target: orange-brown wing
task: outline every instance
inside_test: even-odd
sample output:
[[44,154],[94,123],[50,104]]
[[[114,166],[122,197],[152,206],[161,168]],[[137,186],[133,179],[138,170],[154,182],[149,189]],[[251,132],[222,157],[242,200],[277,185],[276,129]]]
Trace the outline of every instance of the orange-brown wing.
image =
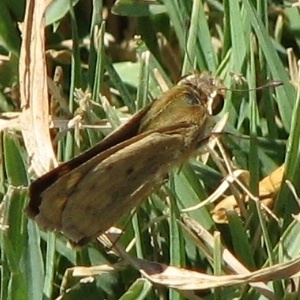
[[97,155],[55,181],[52,185],[41,193],[41,200],[38,213],[34,218],[39,225],[46,229],[55,229],[61,231],[75,243],[83,244],[106,230],[153,192],[156,187],[160,185],[166,174],[176,163],[180,163],[184,152],[186,152],[184,136],[178,134],[153,132],[149,134],[141,134],[104,152]]
[[[150,105],[133,116],[130,120],[92,148],[71,160],[62,164],[58,167],[47,173],[32,183],[29,189],[29,196],[30,200],[28,205],[26,211],[29,217],[34,218],[39,212],[39,207],[42,200],[41,193],[48,188],[57,181],[63,176],[95,156],[137,135],[141,120],[147,112]],[[80,174],[75,172],[74,182],[76,175],[80,180]]]

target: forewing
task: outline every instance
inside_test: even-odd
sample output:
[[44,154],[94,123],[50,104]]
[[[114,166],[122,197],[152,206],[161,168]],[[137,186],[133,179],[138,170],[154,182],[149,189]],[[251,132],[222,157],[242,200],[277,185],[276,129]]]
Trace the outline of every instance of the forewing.
[[[29,188],[29,196],[30,200],[26,210],[28,216],[34,219],[39,213],[39,208],[42,200],[41,194],[50,187],[60,181],[64,176],[68,176],[74,170],[94,157],[106,152],[108,150],[121,143],[123,143],[137,135],[141,120],[145,115],[149,109],[150,105],[133,116],[130,120],[92,148],[71,160],[63,164],[42,176],[32,183]],[[59,206],[63,207],[67,198],[67,194],[61,193],[60,189],[56,189],[53,193],[55,197],[53,201],[59,202]],[[68,181],[68,186],[63,184],[64,188],[67,188],[67,191],[84,175],[74,171],[71,177]],[[54,228],[57,224],[57,217],[49,211],[49,219],[53,221]],[[81,170],[83,171],[90,168],[89,163]],[[63,179],[66,180],[66,177]],[[59,215],[58,219],[60,219]]]
[[184,139],[181,134],[154,133],[137,136],[135,140],[114,152],[110,149],[112,153],[107,153],[103,158],[103,153],[91,159],[62,178],[41,194],[42,200],[36,220],[39,224],[48,229],[58,229],[68,236],[73,241],[81,244],[93,238],[110,227],[120,218],[136,206],[146,197],[152,193],[154,188],[160,185],[166,174],[173,166],[180,162],[184,151]]

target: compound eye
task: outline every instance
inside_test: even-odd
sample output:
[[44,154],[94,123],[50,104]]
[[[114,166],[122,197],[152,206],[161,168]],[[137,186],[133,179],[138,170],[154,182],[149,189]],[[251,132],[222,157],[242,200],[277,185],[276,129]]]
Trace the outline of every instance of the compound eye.
[[224,95],[220,94],[215,94],[211,100],[209,104],[210,104],[208,109],[210,114],[213,115],[217,115],[222,109],[224,105]]

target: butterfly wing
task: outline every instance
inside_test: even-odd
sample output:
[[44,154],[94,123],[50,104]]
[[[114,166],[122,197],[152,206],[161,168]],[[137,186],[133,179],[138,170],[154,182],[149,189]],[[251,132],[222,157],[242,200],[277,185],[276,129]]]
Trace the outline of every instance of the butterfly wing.
[[[41,196],[42,192],[48,188],[66,174],[75,169],[79,166],[100,153],[104,152],[109,149],[116,145],[125,141],[137,135],[141,120],[145,115],[151,106],[149,106],[134,115],[128,122],[109,135],[107,137],[92,148],[69,161],[62,164],[56,168],[42,176],[36,180],[30,185],[29,190],[29,196],[30,200],[26,209],[26,213],[30,218],[34,218],[39,212],[39,207],[42,200]],[[77,175],[73,175],[74,182],[76,182],[76,178],[80,178],[80,174],[76,172],[74,173]]]
[[183,157],[185,138],[180,134],[153,132],[149,134],[141,134],[131,139],[97,155],[75,169],[61,177],[40,195],[41,201],[38,214],[34,218],[37,223],[45,229],[55,229],[61,231],[73,241],[80,244],[90,240],[113,225],[119,218],[128,213],[144,199],[151,194],[156,187],[161,184],[168,171]]
[[155,188],[161,184],[166,175],[174,166],[179,165],[185,161],[193,151],[203,144],[211,129],[208,120],[210,102],[214,100],[218,90],[206,90],[207,82],[214,86],[214,82],[211,77],[189,76],[178,85],[172,88],[160,98],[132,118],[129,122],[89,151],[55,169],[34,182],[31,186],[29,192],[31,198],[27,211],[29,216],[36,220],[39,225],[45,229],[52,229],[62,231],[74,242],[82,245],[106,230],[122,216],[138,205],[143,199],[151,194]]

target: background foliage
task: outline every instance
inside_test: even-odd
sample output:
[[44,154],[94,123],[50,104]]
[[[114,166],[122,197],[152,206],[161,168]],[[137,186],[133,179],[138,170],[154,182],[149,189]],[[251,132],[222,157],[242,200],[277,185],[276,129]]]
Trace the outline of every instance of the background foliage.
[[[74,1],[58,0],[51,2],[46,11],[46,51],[48,75],[52,78],[57,65],[63,68],[63,79],[60,83],[66,103],[64,110],[61,104],[53,103],[54,114],[61,120],[67,120],[80,113],[84,124],[101,128],[76,131],[52,130],[53,138],[59,133],[56,149],[60,161],[65,161],[93,145],[108,133],[107,120],[110,128],[115,128],[121,121],[160,95],[161,91],[153,70],[157,69],[170,88],[182,76],[193,70],[207,70],[223,79],[225,86],[234,89],[247,89],[262,85],[271,80],[283,81],[283,87],[246,92],[228,91],[222,114],[230,113],[226,130],[249,138],[223,137],[227,152],[238,168],[248,170],[251,175],[249,186],[251,193],[258,195],[258,181],[285,162],[285,177],[299,193],[299,104],[296,92],[298,85],[298,67],[296,63],[299,53],[299,9],[290,1],[195,1],[173,0],[138,2],[129,0],[107,1]],[[89,281],[82,281],[65,270],[78,265],[102,265],[118,262],[118,257],[93,244],[77,251],[68,247],[64,236],[41,232],[36,224],[25,217],[23,209],[27,202],[27,186],[36,177],[29,172],[30,163],[17,124],[10,125],[9,120],[20,112],[18,89],[18,66],[21,38],[19,23],[23,21],[26,1],[0,1],[0,101],[2,140],[1,181],[1,299],[106,299],[184,299],[180,293],[152,285],[128,264],[116,271],[104,273]],[[223,176],[211,159],[207,165],[193,159],[179,171],[172,174],[168,183],[140,207],[133,218],[126,217],[117,224],[125,229],[120,239],[124,246],[135,240],[129,254],[145,259],[198,270],[211,274],[226,273],[224,265],[217,271],[204,252],[199,250],[178,221],[180,217],[179,209],[192,206],[207,198],[222,181]],[[266,214],[259,215],[254,204],[250,201],[247,208],[250,217],[245,220],[232,211],[229,216],[229,224],[216,224],[210,213],[211,207],[207,206],[188,214],[212,232],[220,230],[223,242],[245,266],[252,270],[294,258],[299,252],[298,222],[291,217],[299,211],[299,203],[284,181],[274,197],[273,209],[278,221]],[[246,285],[197,293],[204,299],[264,299],[256,291]],[[279,299],[298,299],[300,291],[297,284],[288,280],[274,282],[269,285]],[[74,88],[90,93],[92,101],[85,112],[80,111],[81,96],[75,96]],[[237,77],[244,78],[240,83],[235,82]],[[105,103],[98,93],[108,98]],[[144,55],[145,51],[150,51],[149,59]]]

